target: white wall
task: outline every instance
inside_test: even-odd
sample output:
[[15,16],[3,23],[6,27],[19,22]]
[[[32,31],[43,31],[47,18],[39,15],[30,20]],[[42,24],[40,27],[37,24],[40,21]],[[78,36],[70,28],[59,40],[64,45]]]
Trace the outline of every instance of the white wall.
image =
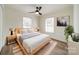
[[54,28],[55,32],[53,33],[46,33],[47,34],[51,35],[51,37],[61,41],[66,42],[64,35],[64,31],[65,27],[58,27],[57,28],[56,23],[57,25],[56,20],[57,22],[56,17],[69,16],[70,16],[70,23],[72,26],[73,22],[72,23],[73,18],[72,20],[73,14],[73,8],[71,7],[67,8],[65,8],[54,13],[50,13],[41,17],[40,20],[40,31],[44,33],[45,33],[45,24],[45,19],[48,17],[55,17],[55,23],[54,21],[55,25]]
[[5,9],[4,14],[4,18],[3,25],[4,23],[3,27],[4,31],[3,29],[4,42],[5,42],[5,39],[8,34],[9,36],[9,28],[16,28],[14,27],[18,26],[22,27],[23,23],[23,17],[29,17],[33,19],[33,25],[36,26],[37,26],[38,22],[38,21],[36,16],[23,13],[18,10],[11,8],[6,5],[3,6],[5,6],[4,11]]
[[74,18],[73,16],[74,22],[74,29],[75,33],[79,33],[79,5],[77,4],[78,5],[74,5],[74,11],[73,9],[74,15],[73,13]]
[[2,8],[0,4],[0,51],[2,47],[2,20],[3,22],[2,15]]

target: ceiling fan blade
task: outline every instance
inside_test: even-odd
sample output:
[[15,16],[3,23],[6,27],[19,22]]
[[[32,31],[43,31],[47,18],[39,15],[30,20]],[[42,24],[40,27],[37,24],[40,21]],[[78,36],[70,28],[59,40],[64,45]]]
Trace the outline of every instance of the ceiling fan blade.
[[43,14],[39,12],[39,15],[41,15]]
[[27,12],[30,13],[36,13],[34,12]]
[[40,5],[39,9],[40,11],[42,7]]
[[37,9],[35,10],[41,10],[42,7],[40,6],[35,8]]
[[36,9],[39,9],[39,7],[36,7]]

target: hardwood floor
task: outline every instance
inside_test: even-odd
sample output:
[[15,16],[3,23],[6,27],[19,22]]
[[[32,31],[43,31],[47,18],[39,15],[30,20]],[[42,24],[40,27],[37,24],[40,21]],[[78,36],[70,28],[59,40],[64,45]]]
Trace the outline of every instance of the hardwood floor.
[[48,44],[35,54],[36,55],[49,55],[55,47],[57,44],[57,42],[52,40],[51,40],[49,44]]
[[13,49],[13,54],[16,55],[23,55],[23,53],[21,49],[17,43],[11,45]]
[[52,49],[51,55],[68,55],[68,51],[67,47],[68,49],[67,43],[62,43],[64,42],[57,41],[58,43],[54,49],[53,51]]
[[[34,55],[67,55],[68,53],[67,48],[67,44],[56,40],[52,40],[52,41],[39,51]],[[22,53],[21,49],[17,43],[11,45],[13,49],[13,54],[16,55],[23,55],[23,51]]]

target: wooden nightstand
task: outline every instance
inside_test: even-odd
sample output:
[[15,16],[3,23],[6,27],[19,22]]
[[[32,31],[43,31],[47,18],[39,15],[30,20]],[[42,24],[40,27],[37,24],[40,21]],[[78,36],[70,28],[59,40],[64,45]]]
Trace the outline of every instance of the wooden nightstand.
[[16,35],[8,35],[6,38],[6,44],[12,44],[16,42],[16,37],[17,39]]
[[1,51],[1,55],[14,55],[13,52],[12,46],[10,45],[6,45],[2,47]]

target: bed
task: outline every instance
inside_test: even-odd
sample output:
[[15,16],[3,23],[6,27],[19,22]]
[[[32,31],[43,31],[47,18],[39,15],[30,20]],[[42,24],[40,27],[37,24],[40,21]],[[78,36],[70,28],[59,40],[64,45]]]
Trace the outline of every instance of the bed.
[[29,33],[25,32],[23,33],[21,33],[17,34],[17,41],[19,45],[24,53],[25,54],[31,54],[29,55],[33,54],[32,55],[39,51],[41,49],[47,44],[49,43],[51,39],[50,39],[49,35],[44,34],[37,32],[27,32]]

